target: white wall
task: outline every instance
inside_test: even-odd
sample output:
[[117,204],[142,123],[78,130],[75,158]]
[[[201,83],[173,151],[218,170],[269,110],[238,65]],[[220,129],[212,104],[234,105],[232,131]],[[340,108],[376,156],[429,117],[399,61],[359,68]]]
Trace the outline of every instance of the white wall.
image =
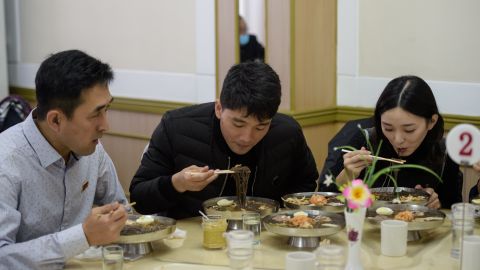
[[7,96],[8,94],[8,86],[7,65],[6,41],[5,22],[4,1],[0,1],[0,100]]
[[427,80],[433,90],[442,113],[463,115],[480,116],[480,107],[477,103],[480,99],[480,37],[479,33],[480,18],[477,14],[480,9],[480,1],[474,0],[451,1],[447,0],[364,0],[338,0],[338,9],[337,105],[369,107],[374,107],[376,100],[388,81],[397,76],[408,74],[417,75]]
[[17,16],[7,27],[18,36],[14,45],[17,55],[16,61],[9,64],[11,85],[34,88],[33,79],[38,66],[45,57],[51,53],[74,48],[83,50],[95,57],[107,62],[114,68],[116,77],[111,87],[113,96],[196,103],[213,100],[215,96],[215,22],[214,0],[204,0],[200,1],[190,0],[175,1],[165,0],[139,0],[135,1],[121,0],[85,0],[81,1],[67,0],[6,0],[14,3],[9,11]]

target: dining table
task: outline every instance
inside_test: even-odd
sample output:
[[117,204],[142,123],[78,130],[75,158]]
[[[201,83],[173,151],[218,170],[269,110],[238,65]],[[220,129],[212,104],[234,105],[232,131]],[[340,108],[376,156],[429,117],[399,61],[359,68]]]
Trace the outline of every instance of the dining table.
[[[452,244],[451,222],[448,217],[450,210],[442,210],[447,216],[442,224],[434,229],[420,231],[420,239],[408,242],[406,255],[399,257],[389,257],[381,254],[380,246],[380,229],[376,226],[365,220],[361,245],[361,260],[364,269],[433,269],[437,270],[446,269],[460,269],[460,261],[451,257],[450,252]],[[176,221],[176,227],[187,232],[186,238],[182,246],[177,248],[170,248],[161,240],[152,242],[153,252],[137,260],[124,262],[123,269],[154,269],[171,270],[190,269],[194,270],[213,269],[229,269],[229,260],[226,249],[208,250],[201,245],[203,236],[201,224],[201,217],[193,217]],[[304,249],[296,248],[288,245],[288,237],[262,230],[260,237],[260,244],[254,248],[253,269],[285,269],[285,257],[287,253]],[[88,260],[72,259],[66,262],[65,269],[102,269],[102,260]],[[322,237],[320,244],[336,244],[344,247],[348,253],[348,242],[346,233],[344,229],[335,234]],[[477,221],[474,231],[476,235],[480,234],[480,228]],[[307,251],[314,251],[314,249],[307,249]]]

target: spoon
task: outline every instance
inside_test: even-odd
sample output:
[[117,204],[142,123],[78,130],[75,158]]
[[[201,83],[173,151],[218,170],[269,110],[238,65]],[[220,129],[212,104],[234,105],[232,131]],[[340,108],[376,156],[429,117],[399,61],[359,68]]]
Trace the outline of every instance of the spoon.
[[200,210],[199,211],[199,212],[202,216],[208,220],[209,220],[209,217],[204,213]]

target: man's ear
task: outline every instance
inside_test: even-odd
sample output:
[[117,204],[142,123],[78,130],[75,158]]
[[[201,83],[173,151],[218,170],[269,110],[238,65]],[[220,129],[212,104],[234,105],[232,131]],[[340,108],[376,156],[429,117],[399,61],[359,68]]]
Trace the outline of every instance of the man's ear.
[[47,124],[53,131],[58,132],[60,131],[60,127],[63,120],[64,122],[64,114],[58,110],[51,110],[47,112],[46,119]]
[[219,99],[216,99],[215,102],[215,114],[218,119],[220,119],[222,111],[222,106]]
[[434,116],[433,114],[428,124],[428,130],[430,130],[434,127],[438,120],[439,116],[438,114],[434,114]]

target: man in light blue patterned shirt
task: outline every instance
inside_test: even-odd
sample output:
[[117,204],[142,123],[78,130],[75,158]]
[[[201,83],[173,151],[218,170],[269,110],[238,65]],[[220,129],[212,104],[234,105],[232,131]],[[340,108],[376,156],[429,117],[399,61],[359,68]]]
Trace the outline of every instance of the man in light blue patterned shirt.
[[99,245],[111,243],[117,238],[127,219],[127,214],[123,204],[127,200],[117,177],[113,163],[98,140],[108,128],[106,112],[113,99],[107,86],[114,77],[110,66],[80,51],[72,50],[53,54],[42,63],[35,78],[37,102],[37,106],[23,123],[18,124],[0,134],[0,269],[61,269],[69,258],[84,251],[91,245]]

